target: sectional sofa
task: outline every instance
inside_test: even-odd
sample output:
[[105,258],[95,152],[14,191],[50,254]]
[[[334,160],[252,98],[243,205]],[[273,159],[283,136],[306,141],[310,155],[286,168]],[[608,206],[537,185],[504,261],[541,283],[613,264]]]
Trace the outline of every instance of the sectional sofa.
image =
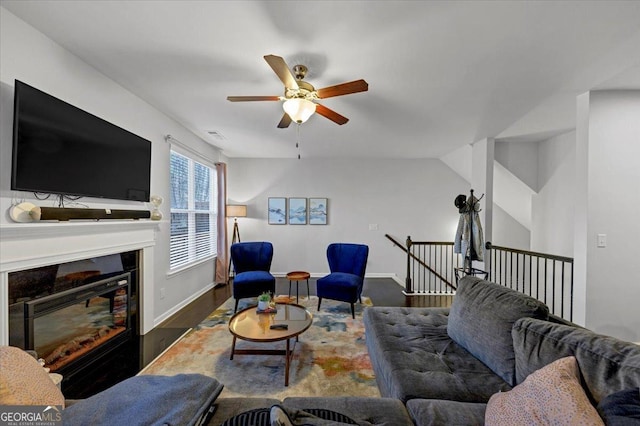
[[640,402],[637,397],[640,384],[640,346],[595,333],[550,316],[546,305],[537,300],[494,283],[471,277],[461,279],[451,308],[404,308],[372,307],[365,310],[366,341],[382,397],[401,399],[416,425],[468,425],[483,424],[488,416],[501,416],[504,421],[513,420],[507,407],[516,407],[519,416],[544,414],[544,406],[553,407],[553,401],[546,400],[536,408],[536,398],[547,393],[563,405],[570,405],[557,388],[570,387],[566,382],[540,382],[535,376],[523,384],[531,374],[559,360],[571,357],[577,379],[572,382],[573,390],[579,395],[582,390],[588,403],[582,410],[595,409],[601,403],[600,416],[607,416],[602,407],[607,403],[606,398],[619,392],[627,392]]
[[365,310],[366,341],[382,398],[338,397],[310,397],[288,398],[283,401],[267,398],[217,398],[224,386],[215,379],[199,375],[157,376],[136,376],[81,402],[66,401],[35,360],[17,348],[0,347],[0,404],[16,404],[16,398],[49,405],[68,404],[63,412],[65,424],[186,424],[233,425],[268,424],[270,406],[283,406],[305,424],[416,425],[501,425],[550,423],[565,420],[572,424],[626,424],[640,421],[640,346],[598,334],[550,316],[548,308],[537,300],[490,282],[466,276],[461,280],[451,308],[370,307]]

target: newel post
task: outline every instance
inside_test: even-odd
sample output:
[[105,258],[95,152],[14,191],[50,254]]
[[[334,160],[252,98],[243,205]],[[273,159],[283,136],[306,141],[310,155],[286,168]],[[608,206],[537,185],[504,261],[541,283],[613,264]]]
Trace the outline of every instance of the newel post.
[[407,254],[407,267],[405,283],[405,289],[406,293],[410,294],[413,293],[411,274],[410,262],[411,256],[411,251],[412,241],[410,236],[408,236],[406,240]]

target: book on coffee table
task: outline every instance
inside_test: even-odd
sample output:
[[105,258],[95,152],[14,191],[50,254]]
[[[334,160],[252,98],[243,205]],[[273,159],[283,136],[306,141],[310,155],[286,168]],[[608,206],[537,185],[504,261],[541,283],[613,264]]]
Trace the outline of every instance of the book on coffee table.
[[265,309],[260,309],[256,308],[256,312],[259,314],[266,313],[277,313],[277,309],[274,305],[274,307],[270,307]]

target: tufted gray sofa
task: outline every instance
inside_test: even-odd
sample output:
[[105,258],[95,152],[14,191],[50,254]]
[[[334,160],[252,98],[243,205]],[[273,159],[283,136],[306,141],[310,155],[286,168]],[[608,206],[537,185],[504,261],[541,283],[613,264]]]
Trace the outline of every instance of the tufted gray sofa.
[[473,277],[461,279],[451,308],[422,308],[370,307],[364,313],[367,345],[382,397],[397,398],[403,402],[416,425],[483,425],[486,403],[495,392],[505,391],[522,382],[530,373],[562,357],[573,355],[577,358],[587,394],[595,405],[608,394],[640,385],[640,346],[597,334],[587,330],[549,317],[548,308],[542,302],[494,283]]

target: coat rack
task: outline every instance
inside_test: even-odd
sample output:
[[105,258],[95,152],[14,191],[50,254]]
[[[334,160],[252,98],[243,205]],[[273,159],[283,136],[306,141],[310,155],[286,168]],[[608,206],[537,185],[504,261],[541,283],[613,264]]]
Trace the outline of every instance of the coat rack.
[[[478,200],[474,195],[474,190],[470,189],[470,194],[468,198],[462,194],[457,196],[454,203],[459,210],[460,216],[458,227],[454,244],[454,253],[460,253],[463,257],[463,267],[454,268],[456,283],[463,275],[471,275],[482,276],[484,280],[489,276],[486,271],[475,268],[471,265],[473,261],[483,261],[483,245],[482,230],[478,214],[481,210],[479,208],[479,202],[484,197],[484,193]],[[465,241],[465,237],[468,233],[468,241]]]

